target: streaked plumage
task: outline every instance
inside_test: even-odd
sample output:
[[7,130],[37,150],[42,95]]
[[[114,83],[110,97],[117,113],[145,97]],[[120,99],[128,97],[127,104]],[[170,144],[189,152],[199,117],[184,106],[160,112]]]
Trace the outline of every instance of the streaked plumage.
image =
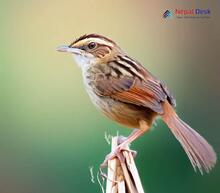
[[[137,61],[131,58],[112,40],[103,36],[95,34],[91,34],[82,36],[76,40],[67,47],[63,47],[59,48],[59,51],[72,52],[78,64],[80,64],[86,89],[92,101],[98,109],[102,111],[109,118],[119,123],[131,128],[138,128],[141,130],[131,135],[126,142],[130,143],[150,128],[156,116],[160,115],[171,130],[174,135],[182,145],[192,164],[194,169],[198,168],[202,174],[203,170],[207,172],[213,167],[216,161],[216,156],[214,151],[205,139],[179,118],[174,109],[176,103],[174,98],[165,85],[155,77]],[[125,142],[120,146],[127,144]]]

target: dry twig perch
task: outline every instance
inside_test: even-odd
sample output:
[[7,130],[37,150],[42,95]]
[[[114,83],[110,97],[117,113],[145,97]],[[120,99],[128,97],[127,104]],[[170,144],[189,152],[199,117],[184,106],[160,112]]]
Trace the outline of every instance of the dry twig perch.
[[[113,160],[108,161],[108,174],[106,186],[106,193],[144,193],[144,192],[138,172],[131,152],[129,151],[124,150],[123,152],[122,150],[122,156],[124,157],[125,161],[126,162],[119,162],[121,161],[117,158],[111,159]],[[113,151],[117,146],[118,144],[118,136],[112,138],[112,145],[111,147]],[[126,149],[130,150],[128,146]]]

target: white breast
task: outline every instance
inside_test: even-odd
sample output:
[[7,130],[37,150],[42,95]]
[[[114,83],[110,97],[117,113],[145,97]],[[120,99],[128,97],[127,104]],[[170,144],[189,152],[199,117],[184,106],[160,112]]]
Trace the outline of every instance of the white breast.
[[81,69],[82,71],[83,81],[87,92],[91,100],[95,106],[99,108],[100,105],[98,104],[101,102],[100,97],[95,94],[92,87],[89,85],[89,81],[87,77],[89,76],[89,75],[88,71],[91,65],[90,62],[92,61],[91,59],[87,59],[87,58],[80,55],[73,55],[74,58],[78,65]]

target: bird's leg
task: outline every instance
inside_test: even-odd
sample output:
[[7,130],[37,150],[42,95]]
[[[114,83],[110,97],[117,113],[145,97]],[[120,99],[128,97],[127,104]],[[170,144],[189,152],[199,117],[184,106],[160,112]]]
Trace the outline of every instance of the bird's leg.
[[[128,137],[122,136],[118,136],[118,145],[122,144],[124,142],[131,136],[139,130],[140,129],[134,129],[129,135]],[[124,149],[122,150],[125,150],[131,152],[134,159],[136,157],[137,153],[135,150],[129,150],[131,149],[128,150],[126,146],[122,148]],[[130,145],[129,143],[128,145]]]
[[107,166],[107,162],[112,159],[116,157],[122,162],[124,161],[123,155],[121,153],[122,150],[128,151],[132,151],[131,152],[134,153],[133,151],[127,149],[126,147],[135,140],[139,137],[141,136],[150,128],[146,121],[141,120],[139,123],[140,125],[140,129],[136,129],[126,138],[119,138],[119,142],[122,141],[111,153],[107,155],[104,161],[101,165],[101,169],[102,168],[106,166]]

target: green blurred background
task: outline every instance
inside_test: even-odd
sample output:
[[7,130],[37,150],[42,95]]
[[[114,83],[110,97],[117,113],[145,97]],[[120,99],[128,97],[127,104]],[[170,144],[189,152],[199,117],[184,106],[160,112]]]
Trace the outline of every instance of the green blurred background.
[[[1,88],[0,101],[0,193],[42,193],[101,192],[98,183],[92,184],[90,180],[89,166],[94,166],[95,174],[99,166],[110,149],[104,139],[104,132],[115,135],[117,131],[124,135],[128,135],[130,131],[109,120],[99,113],[91,103],[84,89],[80,71],[70,55],[55,52],[57,45],[68,44],[80,35],[87,33],[98,33],[108,36],[117,42],[127,53],[141,62],[154,74],[165,82],[176,97],[177,101],[177,110],[181,117],[204,136],[213,146],[217,153],[220,154],[219,126],[220,106],[219,100],[220,96],[220,63],[220,1],[193,1],[189,3],[181,1],[147,1],[115,0],[111,1],[91,0],[83,1],[65,0],[61,1],[25,0],[16,1],[8,0],[0,0],[0,84]],[[210,174],[202,176],[194,172],[183,150],[162,121],[157,121],[157,126],[133,144],[132,148],[139,152],[136,160],[145,190],[150,193],[196,193],[219,192],[220,168],[218,164]],[[212,11],[210,19],[163,19],[162,15],[165,10],[177,8],[208,8]]]

